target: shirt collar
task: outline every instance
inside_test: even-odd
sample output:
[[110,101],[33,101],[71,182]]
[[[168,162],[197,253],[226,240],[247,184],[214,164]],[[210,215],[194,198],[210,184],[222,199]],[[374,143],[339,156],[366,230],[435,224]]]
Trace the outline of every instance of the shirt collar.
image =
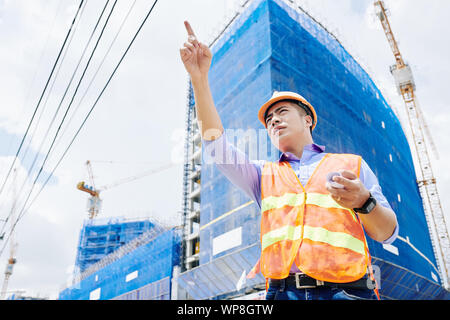
[[[325,146],[319,145],[312,143],[313,144],[306,145],[303,150],[302,159],[308,160],[304,158],[311,158],[314,154],[321,153],[325,151]],[[286,152],[281,154],[279,161],[300,161],[301,159],[300,159],[295,155],[294,154],[289,152]]]

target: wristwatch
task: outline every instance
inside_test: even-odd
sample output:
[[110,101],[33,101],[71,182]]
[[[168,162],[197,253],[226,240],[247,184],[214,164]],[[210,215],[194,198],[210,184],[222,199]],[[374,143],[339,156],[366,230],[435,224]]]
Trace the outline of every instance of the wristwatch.
[[377,203],[376,199],[372,196],[370,192],[369,193],[369,197],[366,202],[365,202],[361,208],[354,208],[353,210],[361,214],[367,214],[371,212],[375,207]]

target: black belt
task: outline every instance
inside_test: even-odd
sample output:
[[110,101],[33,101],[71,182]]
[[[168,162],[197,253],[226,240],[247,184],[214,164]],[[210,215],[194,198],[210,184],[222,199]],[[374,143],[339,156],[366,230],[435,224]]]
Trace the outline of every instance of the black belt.
[[285,287],[290,285],[294,286],[298,289],[316,288],[321,286],[328,287],[346,288],[359,289],[368,289],[372,290],[375,289],[375,282],[369,278],[367,274],[360,279],[356,281],[345,283],[336,283],[321,281],[313,278],[303,273],[298,273],[294,274],[290,274],[287,278],[281,279],[268,279],[269,286],[281,287],[284,284]]

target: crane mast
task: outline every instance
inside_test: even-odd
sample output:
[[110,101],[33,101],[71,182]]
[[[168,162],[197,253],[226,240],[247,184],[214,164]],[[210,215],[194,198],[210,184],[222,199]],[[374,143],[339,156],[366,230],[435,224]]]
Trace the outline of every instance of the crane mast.
[[402,97],[404,101],[418,160],[417,173],[418,178],[417,182],[422,199],[425,212],[426,219],[432,242],[433,249],[438,262],[438,268],[440,272],[443,285],[449,291],[450,249],[450,245],[447,227],[436,184],[436,179],[433,172],[425,138],[424,131],[427,135],[434,150],[435,148],[430,135],[421,111],[417,103],[415,93],[416,89],[410,66],[404,62],[388,20],[383,0],[379,0],[374,2],[378,17],[380,21],[395,58],[396,64],[391,66],[390,70],[395,80],[398,92]]
[[[17,244],[14,238],[13,227],[13,222],[16,220],[14,215],[16,208],[16,191],[14,186],[13,195],[14,200],[12,205],[10,219],[11,227],[11,231],[9,239],[10,249],[10,256],[7,262],[4,279],[0,293],[0,300],[4,299],[7,293],[7,290],[10,277],[12,275],[14,266],[17,262],[16,258],[16,254]],[[13,181],[16,182],[16,169],[14,169],[14,177]]]

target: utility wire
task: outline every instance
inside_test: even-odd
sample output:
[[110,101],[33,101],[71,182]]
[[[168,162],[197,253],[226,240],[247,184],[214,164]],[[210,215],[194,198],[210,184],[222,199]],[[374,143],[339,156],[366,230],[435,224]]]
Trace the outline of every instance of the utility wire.
[[[73,31],[71,34],[67,44],[64,50],[65,50],[60,63],[53,79],[51,86],[47,92],[47,96],[45,100],[43,105],[42,110],[36,122],[36,124],[30,137],[28,140],[28,144],[22,156],[22,159],[25,160],[27,154],[30,147],[35,134],[39,125],[41,119],[46,109],[48,101],[58,76],[68,52],[75,33],[87,4],[87,1],[79,14],[79,18],[74,26]],[[38,70],[36,70],[36,73],[33,78],[33,83],[36,76]],[[47,43],[50,37],[50,33],[47,39]],[[43,52],[40,60],[41,60],[45,52]]]
[[33,182],[30,192],[29,192],[21,211],[22,212],[28,202],[29,199],[36,184],[39,177],[42,172],[46,162],[51,152],[57,137],[62,125],[73,102],[77,92],[80,86],[86,72],[89,66],[93,56],[96,50],[105,30],[107,25],[116,5],[118,0],[115,1],[107,18],[104,25],[91,54],[87,63],[84,69],[81,77],[73,94],[70,102],[60,123],[56,133],[43,161],[38,173]]
[[[46,109],[47,105],[49,99],[54,86],[61,70],[64,61],[66,57],[70,47],[74,35],[79,24],[81,20],[81,17],[87,4],[87,2],[86,2],[82,9],[81,13],[80,14],[80,19],[78,19],[75,25],[73,30],[74,30],[71,35],[66,46],[65,51],[62,58],[52,82],[52,83],[47,93],[47,96],[43,105],[43,108],[36,122],[36,124],[30,137],[28,140],[29,140],[28,144],[22,156],[22,159],[25,160],[27,154],[29,149],[30,149],[31,144],[40,122],[43,115]],[[46,137],[47,133],[45,136]]]
[[[55,24],[56,18],[58,15],[63,0],[59,0],[59,3],[56,10],[55,15],[53,19],[52,25],[47,35],[46,41],[41,53],[38,64],[36,65],[40,66],[46,50],[45,49],[47,48],[51,33],[53,31]],[[34,72],[34,74],[27,92],[24,102],[24,107],[26,106],[30,98],[31,93],[33,85],[35,81],[38,71],[39,68],[37,67]],[[11,137],[8,148],[6,149],[6,153],[8,154],[10,150],[12,145],[13,137]],[[0,170],[1,171],[2,171],[4,167],[2,166]]]
[[[45,111],[48,99],[61,69],[61,67],[64,61],[73,38],[74,33],[80,21],[85,8],[88,1],[85,2],[78,14],[79,19],[75,16],[74,21],[77,21],[71,27],[72,33],[71,31],[68,40],[66,37],[66,44],[61,48],[64,52],[55,75],[53,78],[52,84],[47,92],[47,97],[44,103],[43,108],[39,116],[34,129],[29,140],[28,138],[29,142],[21,159],[25,159],[26,156],[30,147],[31,143],[43,113]],[[0,232],[1,235],[6,226],[6,224],[10,217],[12,213],[9,213],[6,218],[2,220],[4,223]],[[43,92],[43,95],[48,87],[48,82]],[[23,186],[27,179],[25,179],[23,185],[19,190],[23,190]],[[57,58],[60,58],[61,51]],[[14,179],[15,180],[11,183],[15,183],[16,175]],[[58,60],[55,63],[56,66],[58,64]],[[49,81],[52,76],[52,74],[50,74]],[[18,199],[20,194],[15,197]],[[38,104],[38,106],[40,105],[41,99]],[[15,157],[17,159],[17,153]],[[4,184],[2,188],[6,186]],[[30,173],[28,171],[28,176]],[[8,179],[8,176],[5,178]],[[51,71],[54,72],[54,70]],[[13,164],[14,167],[14,161]],[[5,182],[6,185],[6,179]]]
[[[56,111],[51,121],[37,152],[34,159],[31,167],[29,171],[28,170],[28,175],[30,175],[33,168],[36,162],[38,156],[45,140],[46,139],[60,109],[68,91],[77,72],[81,64],[81,62],[84,57],[93,37],[102,18],[107,6],[111,0],[107,0],[92,32],[85,47],[81,56],[79,60],[68,84],[63,95]],[[81,81],[83,79],[80,79],[80,83]]]
[[81,10],[84,0],[81,0],[77,11],[67,34],[59,52],[56,60],[53,66],[50,74],[48,78],[37,105],[29,122],[25,133],[20,144],[12,163],[2,185],[0,189],[0,196],[3,191],[7,181],[11,173],[17,159],[29,130],[36,114],[45,92],[52,77],[54,71],[63,51],[69,37],[75,24],[75,22]]
[[[69,145],[50,174],[47,179],[42,186],[38,193],[27,208],[28,209],[24,210],[25,205],[21,211],[12,227],[10,232],[6,240],[8,240],[11,234],[15,228],[20,219],[26,214],[31,206],[37,198],[46,185],[57,168],[67,153],[76,138],[84,125],[100,99],[118,69],[128,52],[141,30],[145,24],[154,8],[158,0],[155,0],[152,6],[143,20],[137,31],[131,41],[118,63],[109,78],[93,105],[74,136],[71,141]],[[0,251],[0,257],[3,252],[5,248],[7,241],[5,241],[5,244]]]
[[[94,35],[101,20],[108,5],[111,0],[107,0],[100,15],[84,49],[82,54],[79,60],[68,84],[63,95],[56,111],[54,115],[42,140],[38,150],[34,158],[31,166],[28,171],[27,176],[28,177],[31,176],[31,173],[34,168],[43,145],[47,137],[59,111],[68,91],[77,72],[82,60],[84,57]],[[28,179],[26,178],[22,184],[21,188],[18,190],[23,190],[25,185]],[[10,215],[5,219],[5,222],[8,221]],[[5,226],[5,224],[0,232],[1,234]],[[18,194],[17,199],[21,196]],[[52,87],[55,82],[54,80]],[[57,76],[56,74],[55,80]],[[46,104],[45,102],[44,108]],[[39,124],[39,118],[38,121]]]
[[138,0],[134,0],[134,1],[127,13],[120,26],[115,36],[108,49],[103,57],[101,62],[98,67],[96,71],[79,102],[77,106],[68,121],[64,130],[56,144],[57,146],[62,140],[62,138],[65,134],[69,126],[87,94],[92,84],[96,78],[99,71],[103,65],[113,46],[124,25],[128,18],[137,1]]

